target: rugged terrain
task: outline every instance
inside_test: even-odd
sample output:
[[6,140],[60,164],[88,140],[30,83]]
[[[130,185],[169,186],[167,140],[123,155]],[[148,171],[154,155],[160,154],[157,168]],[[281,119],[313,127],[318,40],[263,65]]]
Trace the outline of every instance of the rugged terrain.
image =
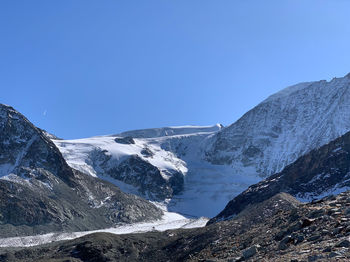
[[105,233],[99,233],[88,235],[78,239],[30,248],[19,248],[0,250],[1,261],[350,261],[350,240],[350,192],[344,192],[337,196],[331,196],[312,203],[302,204],[288,194],[281,193],[263,202],[246,209],[233,219],[216,223],[203,228],[188,230],[181,229],[162,232],[151,232],[138,234],[116,235]]
[[123,193],[114,185],[102,180],[90,176],[69,167],[53,142],[39,129],[32,124],[22,115],[11,107],[4,105],[0,105],[0,232],[1,236],[29,235],[55,231],[77,231],[107,227],[119,223],[128,223],[156,219],[160,219],[163,212],[149,202],[137,197]]
[[222,210],[229,201],[248,187],[277,172],[312,150],[324,145],[350,131],[350,74],[342,78],[335,78],[328,82],[322,81],[303,83],[289,87],[269,97],[244,115],[239,120],[226,128],[220,125],[205,127],[169,127],[130,131],[115,135],[73,140],[53,140],[59,148],[70,166],[93,176],[98,176],[120,186],[124,191],[137,194],[148,199],[163,202],[173,211],[191,215],[212,217]]
[[236,122],[223,129],[210,139],[206,153],[208,161],[218,164],[229,164],[233,166],[250,168],[260,176],[266,177],[280,171],[287,165],[293,162],[301,156],[337,138],[350,130],[350,74],[342,78],[335,78],[328,82],[324,80],[315,82],[307,82],[288,87],[269,97],[244,115]]
[[[239,261],[245,260],[260,261],[333,261],[349,261],[350,194],[345,191],[349,188],[350,160],[350,75],[332,80],[306,83],[287,88],[265,100],[232,125],[224,128],[220,125],[208,127],[176,127],[129,131],[120,134],[73,140],[59,139],[35,127],[13,108],[1,104],[0,175],[0,230],[3,236],[27,235],[55,231],[76,231],[91,230],[121,223],[129,223],[158,219],[162,216],[162,211],[148,201],[121,192],[115,185],[127,192],[135,193],[148,199],[162,202],[170,210],[196,216],[214,216],[231,199],[224,210],[210,221],[207,227],[193,230],[180,229],[161,232],[121,235],[98,233],[72,240],[23,249],[19,248],[2,250],[1,259],[5,261],[92,261],[134,261],[138,260],[159,261],[197,261],[208,260]],[[321,199],[308,204],[301,204],[298,200],[309,201],[314,199]],[[275,174],[258,183],[270,174]],[[337,197],[328,196],[340,193]]]
[[251,186],[228,203],[224,210],[214,218],[210,222],[229,218],[243,210],[246,206],[261,202],[280,192],[286,192],[304,201],[310,201],[314,199],[318,199],[328,195],[338,193],[350,189],[350,131],[344,135],[325,145],[318,149],[313,150],[285,168],[282,172],[273,175],[257,184]]

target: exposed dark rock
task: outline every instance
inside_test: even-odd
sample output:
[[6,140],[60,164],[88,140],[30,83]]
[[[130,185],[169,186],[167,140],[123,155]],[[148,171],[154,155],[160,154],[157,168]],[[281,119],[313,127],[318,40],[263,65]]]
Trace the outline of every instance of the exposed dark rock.
[[115,142],[122,144],[135,144],[135,142],[133,138],[129,136],[125,136],[127,137],[117,137],[113,140],[115,140]]
[[110,168],[105,168],[111,177],[129,184],[136,186],[143,195],[150,199],[155,200],[163,199],[169,198],[183,190],[184,180],[183,174],[179,173],[170,174],[170,179],[165,179],[159,169],[143,159],[136,155],[132,155],[117,165]]
[[154,155],[153,152],[148,148],[146,147],[141,150],[141,154],[145,157],[152,157]]
[[247,259],[255,255],[258,251],[257,247],[256,246],[252,246],[246,249],[242,252],[244,258]]
[[345,239],[341,241],[336,244],[335,247],[346,247],[346,248],[350,247],[350,241],[346,239]]
[[169,170],[161,170],[157,167],[153,165],[148,161],[137,155],[133,155],[127,156],[120,160],[112,159],[109,153],[104,150],[99,150],[95,149],[91,154],[92,165],[98,170],[103,170],[102,174],[131,185],[138,189],[139,195],[151,200],[163,200],[167,198],[171,198],[174,194],[178,194],[183,190],[184,182],[184,177],[183,173],[174,170],[171,174]]

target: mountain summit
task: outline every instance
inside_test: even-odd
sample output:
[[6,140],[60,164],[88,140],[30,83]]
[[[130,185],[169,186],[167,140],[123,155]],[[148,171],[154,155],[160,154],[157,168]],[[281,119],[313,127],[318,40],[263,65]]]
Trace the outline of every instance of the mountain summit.
[[217,133],[211,140],[206,159],[215,164],[225,164],[233,166],[241,166],[262,177],[266,177],[280,171],[287,165],[295,161],[298,157],[335,139],[350,130],[350,77],[346,76],[342,78],[335,78],[330,81],[307,82],[288,87],[268,98],[241,117],[238,121]]

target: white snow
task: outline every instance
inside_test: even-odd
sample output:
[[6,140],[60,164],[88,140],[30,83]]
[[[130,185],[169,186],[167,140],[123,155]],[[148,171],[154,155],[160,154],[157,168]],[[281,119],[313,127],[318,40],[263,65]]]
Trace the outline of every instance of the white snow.
[[291,95],[292,93],[297,92],[306,88],[316,82],[303,82],[301,83],[287,87],[274,94],[270,96],[265,100],[262,102],[269,102],[275,99],[286,97]]
[[189,135],[197,133],[211,133],[219,131],[222,127],[222,125],[218,124],[211,126],[177,126],[158,128],[154,128],[137,130],[127,131],[120,134],[121,135],[125,137],[126,136],[130,136],[136,138],[152,138],[168,136],[185,135]]
[[[116,185],[126,192],[140,195],[137,188],[114,179],[105,174],[101,168],[95,166],[91,163],[96,160],[92,159],[94,150],[106,150],[114,160],[113,165],[127,156],[135,154],[157,167],[162,171],[163,178],[168,179],[167,175],[174,171],[181,171],[185,176],[184,191],[171,199],[160,203],[165,204],[169,211],[176,212],[191,217],[213,217],[224,208],[228,201],[252,184],[257,182],[261,179],[254,169],[242,165],[233,167],[226,165],[214,165],[209,163],[201,158],[206,146],[207,139],[216,133],[222,126],[216,125],[211,127],[177,127],[157,129],[156,132],[152,130],[129,131],[127,135],[137,135],[139,138],[134,138],[135,144],[122,144],[114,142],[115,136],[103,136],[73,140],[53,140],[60,150],[70,166],[92,175],[109,181]],[[146,147],[154,153],[154,157],[145,157],[141,154],[141,150]],[[164,136],[159,136],[160,130],[174,131]],[[141,138],[141,134],[148,138]]]
[[[104,150],[112,157],[113,165],[116,165],[124,160],[126,156],[137,155],[144,160],[159,168],[161,170],[170,170],[179,171],[185,173],[187,172],[186,164],[172,153],[168,151],[162,150],[159,146],[147,144],[143,139],[134,139],[135,144],[122,144],[114,141],[115,137],[107,136],[101,136],[99,137],[95,137],[83,139],[71,140],[53,140],[60,150],[65,158],[68,164],[72,167],[93,176],[103,176],[103,170],[101,170],[92,163],[97,159],[91,159],[95,156],[93,154],[96,150],[101,152]],[[141,154],[142,149],[148,147],[155,155],[151,157],[146,157]],[[165,179],[169,179],[168,173],[161,172],[161,174]]]
[[342,186],[341,187],[338,183],[337,185],[335,185],[331,188],[326,191],[325,191],[320,194],[307,193],[305,194],[299,194],[295,196],[296,198],[297,199],[302,202],[309,202],[313,200],[318,200],[330,195],[337,195],[339,194],[347,191],[350,190],[350,187]]
[[183,228],[194,228],[203,227],[207,223],[208,219],[203,217],[196,219],[189,219],[182,216],[178,214],[165,211],[162,219],[158,221],[142,223],[138,223],[127,225],[121,225],[116,227],[98,230],[78,232],[66,233],[52,233],[40,235],[22,237],[18,237],[0,238],[0,247],[26,247],[33,246],[64,240],[69,240],[84,236],[92,233],[103,232],[111,233],[116,234],[120,234],[139,233],[153,231],[164,231],[172,229]]

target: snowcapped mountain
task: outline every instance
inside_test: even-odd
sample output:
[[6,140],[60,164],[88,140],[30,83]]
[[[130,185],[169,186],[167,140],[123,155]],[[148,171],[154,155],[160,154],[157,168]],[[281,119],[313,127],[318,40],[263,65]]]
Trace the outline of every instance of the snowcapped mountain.
[[232,167],[225,165],[214,165],[203,159],[207,148],[208,140],[224,127],[218,124],[213,126],[201,127],[188,126],[182,127],[171,127],[131,131],[116,135],[104,136],[73,140],[53,140],[70,166],[83,172],[112,182],[126,192],[136,194],[151,200],[161,202],[167,206],[168,210],[191,216],[214,216],[226,205],[229,200],[252,184],[259,181],[260,177],[247,175],[243,173],[233,173]]
[[350,74],[342,78],[334,78],[331,82],[324,81],[302,83],[287,88],[269,97],[247,113],[236,122],[216,134],[212,137],[206,159],[211,163],[220,164],[228,164],[232,166],[243,166],[250,169],[262,178],[280,171],[287,165],[293,162],[299,157],[314,149],[319,147],[344,134],[350,130]]
[[219,125],[208,127],[172,127],[130,131],[115,135],[73,140],[54,140],[69,165],[83,172],[106,179],[116,184],[125,191],[135,193],[152,200],[163,201],[171,211],[197,216],[214,216],[225,206],[227,202],[251,185],[260,181],[265,177],[280,171],[299,157],[350,131],[350,74],[342,78],[334,78],[331,82],[323,81],[303,83],[289,87],[271,96],[241,117],[238,121],[227,127]]
[[[187,170],[185,162],[176,157],[172,152],[164,150],[159,145],[150,143],[143,139],[127,137],[121,137],[105,136],[85,139],[71,140],[54,140],[56,144],[60,149],[70,166],[93,176],[98,176],[105,179],[112,178],[137,188],[140,194],[142,194],[153,200],[162,200],[172,197],[174,193],[180,192],[183,188],[183,180]],[[126,185],[118,184],[122,187]]]
[[54,143],[39,129],[32,124],[22,115],[11,107],[0,104],[0,232],[1,236],[10,236],[42,233],[46,232],[65,231],[88,230],[108,227],[118,223],[138,222],[161,218],[163,212],[152,204],[140,198],[123,193],[116,187],[109,183],[82,173],[69,167]]
[[191,126],[179,127],[172,127],[138,130],[125,132],[117,135],[101,136],[83,139],[71,140],[53,140],[60,150],[70,166],[83,172],[106,179],[110,179],[119,186],[130,192],[137,193],[152,200],[163,200],[170,198],[179,193],[183,190],[184,179],[188,171],[186,162],[179,158],[188,153],[188,148],[201,137],[205,137],[218,131],[222,127],[219,125],[207,127],[195,127]]

